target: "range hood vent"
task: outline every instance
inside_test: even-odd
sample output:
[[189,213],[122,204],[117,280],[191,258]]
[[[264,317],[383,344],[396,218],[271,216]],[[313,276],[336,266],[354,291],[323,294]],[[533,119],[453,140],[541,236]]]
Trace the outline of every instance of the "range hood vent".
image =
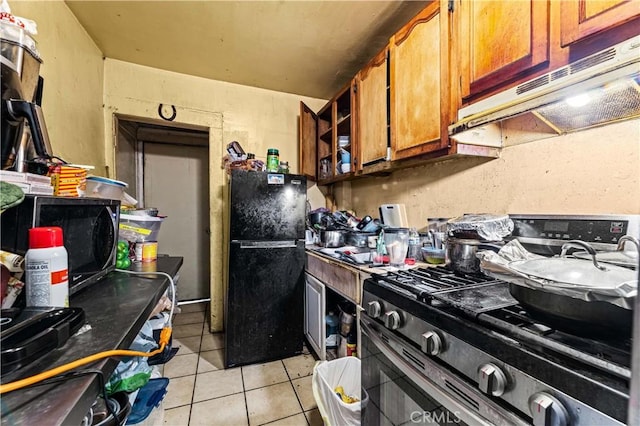
[[624,42],[475,103],[459,110],[457,123],[449,127],[449,134],[459,142],[481,145],[502,146],[531,141],[624,120],[640,117],[640,35]]

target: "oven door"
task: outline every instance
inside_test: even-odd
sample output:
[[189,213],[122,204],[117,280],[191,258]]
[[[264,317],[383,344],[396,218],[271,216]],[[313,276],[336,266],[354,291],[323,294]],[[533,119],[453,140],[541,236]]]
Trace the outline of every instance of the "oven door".
[[362,425],[410,425],[414,424],[479,425],[527,425],[522,419],[508,412],[484,396],[476,389],[426,356],[422,352],[367,316],[362,314],[361,321],[362,340],[360,350],[362,365],[361,378],[363,388],[368,392],[369,402],[363,411]]

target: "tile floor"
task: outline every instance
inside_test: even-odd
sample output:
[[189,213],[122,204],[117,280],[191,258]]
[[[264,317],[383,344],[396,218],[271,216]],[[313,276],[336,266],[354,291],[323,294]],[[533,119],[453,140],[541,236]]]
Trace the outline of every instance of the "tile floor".
[[224,347],[223,334],[210,334],[205,303],[181,305],[181,313],[175,315],[173,325],[173,346],[180,348],[178,354],[164,366],[163,375],[171,380],[163,403],[164,425],[175,426],[215,425],[236,426],[244,425],[303,426],[319,426],[323,424],[313,396],[311,383],[313,366],[316,360],[307,350],[302,355],[278,361],[234,368],[225,370],[223,365]]

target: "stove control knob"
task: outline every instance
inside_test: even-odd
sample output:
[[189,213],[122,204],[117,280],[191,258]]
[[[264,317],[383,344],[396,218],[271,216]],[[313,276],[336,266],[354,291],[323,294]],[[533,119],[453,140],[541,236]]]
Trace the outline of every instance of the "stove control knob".
[[443,348],[443,344],[442,339],[438,333],[434,331],[429,331],[421,335],[421,350],[425,353],[429,355],[437,355],[441,352]]
[[399,328],[401,324],[401,319],[399,313],[396,311],[391,311],[384,314],[384,321],[385,327],[386,327],[391,330],[395,330]]
[[567,426],[569,417],[566,409],[559,400],[549,394],[544,392],[540,392],[531,397],[529,403],[529,408],[531,412],[534,426]]
[[507,378],[501,369],[493,363],[488,363],[481,366],[478,371],[478,383],[481,391],[488,395],[499,397],[503,394],[507,385]]
[[370,301],[372,302],[368,302],[367,309],[367,313],[370,317],[375,318],[376,318],[380,317],[382,310],[380,303],[377,301]]

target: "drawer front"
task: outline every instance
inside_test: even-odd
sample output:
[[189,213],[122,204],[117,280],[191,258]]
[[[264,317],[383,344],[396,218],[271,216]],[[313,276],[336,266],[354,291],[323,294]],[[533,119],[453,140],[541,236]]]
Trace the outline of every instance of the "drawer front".
[[359,305],[360,301],[359,281],[358,272],[326,259],[321,258],[308,253],[307,258],[307,271],[321,281],[327,286]]

